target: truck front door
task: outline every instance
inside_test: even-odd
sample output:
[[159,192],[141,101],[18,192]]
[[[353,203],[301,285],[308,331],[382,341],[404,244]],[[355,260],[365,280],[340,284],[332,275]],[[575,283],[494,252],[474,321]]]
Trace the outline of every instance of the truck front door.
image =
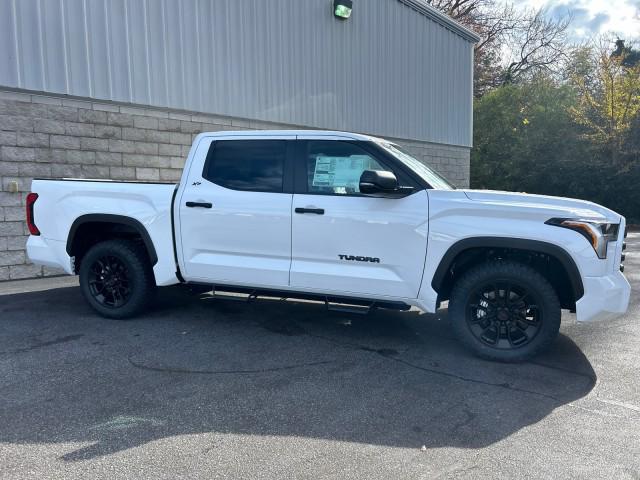
[[189,171],[183,175],[183,189],[178,199],[179,234],[177,251],[181,257],[182,273],[186,280],[220,284],[262,286],[267,287],[288,286],[291,255],[291,224],[292,176],[288,152],[293,144],[294,136],[240,137],[215,137],[201,138],[190,162]]
[[423,272],[427,246],[428,224],[428,199],[426,190],[415,187],[412,193],[402,196],[368,196],[359,192],[359,180],[363,170],[382,170],[393,171],[401,186],[413,187],[410,179],[381,156],[366,142],[310,139],[306,141],[300,140],[296,154],[296,185],[292,209],[292,260],[290,280],[292,288],[307,289],[348,294],[413,298],[417,296]]

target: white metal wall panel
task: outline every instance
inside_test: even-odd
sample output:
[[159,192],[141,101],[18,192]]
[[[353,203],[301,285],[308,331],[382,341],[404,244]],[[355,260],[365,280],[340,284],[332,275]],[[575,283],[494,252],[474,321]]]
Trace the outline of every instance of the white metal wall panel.
[[355,2],[351,19],[343,21],[333,18],[331,0],[0,0],[0,85],[11,87],[189,110],[314,127],[351,130],[381,135],[466,146],[471,144],[472,88],[472,41],[408,6],[406,0],[369,0]]
[[21,83],[18,72],[19,68],[17,50],[17,42],[14,22],[16,18],[13,2],[10,0],[0,0],[2,2],[0,5],[2,9],[0,13],[0,43],[3,47],[0,50],[0,82],[4,85],[17,85]]

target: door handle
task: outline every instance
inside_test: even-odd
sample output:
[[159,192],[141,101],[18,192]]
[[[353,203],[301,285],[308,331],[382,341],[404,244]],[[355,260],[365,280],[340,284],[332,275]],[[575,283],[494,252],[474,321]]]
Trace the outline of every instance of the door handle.
[[320,215],[324,215],[325,211],[321,208],[302,208],[298,207],[296,208],[295,209],[295,213],[302,214],[306,213],[310,213]]
[[189,201],[187,202],[186,203],[186,207],[190,207],[191,208],[195,207],[208,208],[212,208],[212,203],[206,202],[193,202]]

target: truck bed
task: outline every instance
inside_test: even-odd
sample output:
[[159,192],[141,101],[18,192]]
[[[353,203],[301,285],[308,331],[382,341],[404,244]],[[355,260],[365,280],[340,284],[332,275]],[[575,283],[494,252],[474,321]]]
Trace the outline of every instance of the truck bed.
[[72,261],[67,251],[67,241],[74,224],[89,219],[93,221],[107,221],[114,216],[124,216],[132,218],[144,226],[157,254],[157,261],[153,268],[158,285],[169,285],[177,282],[174,255],[171,206],[173,194],[176,188],[176,183],[160,183],[62,178],[64,179],[33,179],[31,191],[38,194],[38,198],[34,205],[34,220],[41,234],[40,236],[30,236],[28,245],[30,257],[32,261],[53,267],[62,268],[68,273],[73,273]]

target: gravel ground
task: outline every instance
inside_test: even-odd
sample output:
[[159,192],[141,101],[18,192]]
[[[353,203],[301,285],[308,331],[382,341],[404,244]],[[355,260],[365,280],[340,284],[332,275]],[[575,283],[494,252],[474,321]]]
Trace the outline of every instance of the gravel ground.
[[571,313],[563,316],[562,334],[551,351],[527,364],[507,365],[478,360],[466,352],[451,338],[444,309],[435,316],[409,312],[376,312],[368,317],[326,312],[319,303],[267,300],[246,303],[195,296],[176,288],[162,290],[157,308],[140,318],[125,322],[104,320],[96,316],[82,301],[75,277],[0,284],[0,478],[342,478],[388,479],[393,478],[640,478],[640,376],[636,367],[640,358],[640,234],[630,234],[626,273],[634,288],[628,314],[611,322],[576,325]]

